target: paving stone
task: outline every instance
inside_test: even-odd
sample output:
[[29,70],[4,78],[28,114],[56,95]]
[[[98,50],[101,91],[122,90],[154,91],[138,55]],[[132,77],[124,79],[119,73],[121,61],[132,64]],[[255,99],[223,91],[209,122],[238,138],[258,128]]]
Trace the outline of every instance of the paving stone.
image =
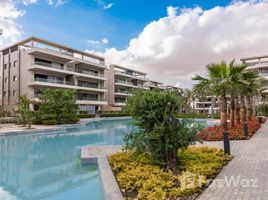
[[[216,178],[215,181],[222,180],[225,176],[229,180],[234,179],[236,184],[229,184],[225,183],[224,188],[216,187],[218,186],[213,187],[209,186],[199,197],[198,200],[210,200],[215,199],[219,200],[224,199],[232,200],[233,199],[237,200],[241,199],[246,200],[268,200],[268,132],[268,123],[262,125],[262,126],[254,136],[254,137],[249,140],[245,141],[231,141],[231,153],[235,156],[233,160],[226,166],[224,168]],[[222,148],[223,146],[222,142],[207,142],[203,144],[196,144],[199,145],[216,146]],[[227,193],[222,197],[222,192]]]

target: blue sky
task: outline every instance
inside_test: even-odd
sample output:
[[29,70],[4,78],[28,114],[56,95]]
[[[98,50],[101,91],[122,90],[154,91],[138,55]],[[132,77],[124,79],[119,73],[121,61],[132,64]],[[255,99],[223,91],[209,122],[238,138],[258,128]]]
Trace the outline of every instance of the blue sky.
[[28,36],[34,35],[79,49],[92,51],[105,57],[106,65],[114,63],[146,72],[149,78],[165,83],[182,87],[190,87],[192,83],[191,78],[196,74],[204,73],[207,64],[224,60],[228,62],[235,58],[238,63],[244,57],[266,54],[268,53],[268,0],[234,0],[230,1],[224,0],[134,0],[86,0],[0,0],[0,27],[4,30],[0,40],[0,47]]
[[[137,0],[86,0],[82,1],[74,0],[67,0],[63,5],[53,6],[49,5],[46,0],[43,0],[33,4],[25,6],[20,4],[20,9],[24,9],[25,13],[22,17],[18,19],[18,23],[23,27],[23,36],[34,35],[42,37],[50,40],[59,42],[70,46],[82,49],[90,49],[98,51],[102,51],[106,48],[116,47],[118,49],[122,49],[126,48],[130,39],[136,37],[143,29],[147,24],[162,17],[166,16],[166,7],[171,6],[182,8],[189,8],[199,6],[205,9],[209,9],[219,5],[223,6],[229,3],[228,1],[204,0],[192,1],[194,0]],[[90,44],[87,40],[99,41],[104,38],[107,38],[109,42],[106,44],[101,43],[99,44]],[[112,7],[108,9],[104,9],[104,6],[106,6],[112,2]]]

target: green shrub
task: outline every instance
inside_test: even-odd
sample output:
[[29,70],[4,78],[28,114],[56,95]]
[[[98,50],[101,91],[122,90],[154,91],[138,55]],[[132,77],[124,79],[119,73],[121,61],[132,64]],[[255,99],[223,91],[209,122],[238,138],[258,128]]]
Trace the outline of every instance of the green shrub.
[[212,118],[215,119],[220,119],[220,114],[215,114],[215,116],[214,114]]
[[98,113],[100,117],[119,117],[130,116],[130,114],[128,112],[124,111],[99,111]]
[[82,118],[93,118],[96,116],[93,114],[81,113],[77,115],[77,117]]
[[207,118],[208,116],[209,115],[201,114],[192,113],[190,114],[180,114],[176,116],[179,118]]
[[144,90],[135,90],[129,98],[127,104],[127,108],[134,120],[135,125],[139,127],[140,129],[135,130],[124,137],[126,144],[126,149],[130,149],[145,154],[155,162],[164,166],[168,169],[176,170],[178,166],[177,150],[180,148],[184,148],[193,143],[197,136],[197,132],[201,129],[200,124],[187,120],[178,120],[176,116],[182,105],[181,97],[175,92],[168,91]]
[[115,154],[109,157],[109,162],[114,172],[121,189],[123,196],[127,199],[139,199],[143,200],[152,199],[175,199],[199,193],[203,190],[207,183],[207,179],[216,175],[219,171],[230,159],[230,157],[225,155],[221,149],[206,147],[189,147],[184,151],[179,151],[178,153],[180,161],[180,173],[176,175],[170,171],[166,171],[143,154],[138,154],[132,151],[128,151]]
[[57,121],[58,120],[52,119],[48,119],[46,120],[45,120],[41,123],[44,125],[54,125],[58,124]]
[[0,117],[0,124],[16,123],[19,123],[19,118],[17,117]]

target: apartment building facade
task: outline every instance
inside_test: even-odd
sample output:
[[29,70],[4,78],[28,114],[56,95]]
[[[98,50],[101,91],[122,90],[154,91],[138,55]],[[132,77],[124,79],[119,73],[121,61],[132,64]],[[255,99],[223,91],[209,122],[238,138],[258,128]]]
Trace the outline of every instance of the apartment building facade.
[[214,114],[219,112],[220,108],[220,101],[219,97],[211,96],[204,96],[206,97],[198,98],[194,99],[191,103],[191,106],[197,113],[202,114],[209,115]]
[[105,70],[108,70],[105,64],[104,58],[93,54],[88,53],[36,37],[30,37],[26,39],[5,48],[0,51],[1,88],[0,89],[1,98],[0,105],[2,110],[13,112],[15,110],[18,99],[20,95],[24,95],[30,99],[32,109],[36,109],[38,107],[39,97],[43,89],[48,88],[56,88],[73,89],[76,94],[76,102],[79,106],[80,110],[85,110],[94,112],[102,106],[107,105],[105,97],[107,90],[105,87],[105,83],[108,79],[104,75]]
[[260,96],[254,98],[253,100],[255,104],[260,104],[262,101],[262,97],[264,97],[268,95],[268,55],[261,55],[263,56],[258,56],[242,58],[240,59],[242,63],[246,64],[247,68],[245,69],[250,70],[257,72],[261,78],[262,77],[264,79],[263,86],[262,84],[263,90],[261,91],[261,95],[258,95]]
[[131,92],[130,94],[131,89],[137,88],[141,88],[146,89],[144,84],[150,80],[146,78],[146,73],[131,69],[131,68],[121,66],[119,65],[113,64],[109,66],[109,70],[105,72],[108,79],[108,91],[109,91],[107,95],[108,107],[105,108],[108,110],[121,110],[126,104],[128,97],[131,96]]
[[148,74],[133,69],[115,64],[111,64],[108,68],[105,64],[105,58],[100,56],[89,53],[33,36],[6,47],[0,50],[0,80],[1,84],[0,91],[0,111],[14,112],[20,95],[24,95],[31,100],[31,110],[37,110],[40,102],[39,98],[43,90],[47,88],[54,89],[58,88],[75,90],[76,100],[80,110],[87,111],[94,113],[98,110],[121,110],[126,104],[128,97],[132,95],[130,92],[133,88],[171,90],[176,90],[180,88],[172,86],[166,86],[159,82],[150,80],[146,76]]

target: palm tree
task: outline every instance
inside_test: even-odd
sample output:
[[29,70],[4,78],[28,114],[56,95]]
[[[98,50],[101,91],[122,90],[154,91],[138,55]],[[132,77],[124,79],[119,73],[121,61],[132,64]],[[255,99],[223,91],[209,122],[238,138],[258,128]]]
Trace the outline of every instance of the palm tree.
[[262,81],[263,81],[255,71],[247,71],[242,74],[243,81],[243,85],[242,85],[240,90],[242,103],[242,111],[241,109],[242,116],[242,120],[243,122],[250,121],[252,118],[253,108],[252,99],[254,95],[256,96],[259,92],[261,88]]
[[240,116],[240,108],[239,99],[239,95],[236,94],[234,95],[235,107],[234,113],[235,117],[234,115],[235,124],[240,124],[241,123]]
[[226,97],[230,90],[230,89],[234,83],[239,82],[239,80],[238,75],[244,71],[245,67],[246,66],[234,66],[234,60],[227,64],[226,62],[222,61],[221,63],[215,64],[211,64],[207,65],[208,78],[203,77],[198,75],[193,78],[193,80],[196,80],[200,82],[194,87],[200,88],[198,87],[202,88],[206,87],[211,89],[215,94],[220,96],[221,104],[221,124],[225,132],[228,129],[227,124],[227,97]]

